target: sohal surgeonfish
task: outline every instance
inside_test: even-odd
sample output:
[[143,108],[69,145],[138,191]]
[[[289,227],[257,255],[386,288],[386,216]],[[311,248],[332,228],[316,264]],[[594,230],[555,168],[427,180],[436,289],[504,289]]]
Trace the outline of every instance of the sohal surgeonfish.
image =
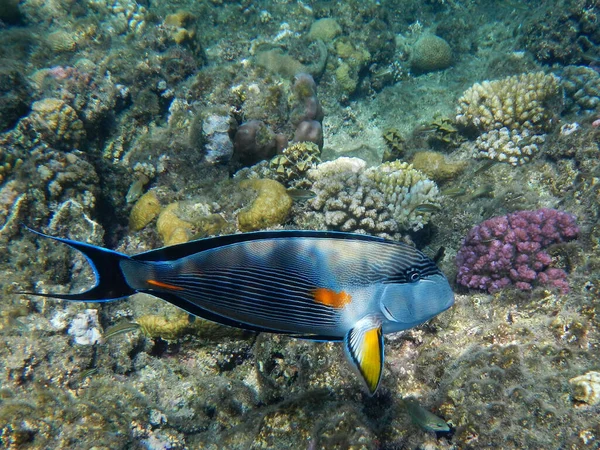
[[453,306],[454,296],[446,278],[431,259],[416,249],[405,244],[366,235],[321,231],[289,231],[285,230],[220,236],[162,248],[130,256],[86,243],[39,234],[71,246],[84,254],[94,270],[97,284],[86,292],[73,294],[29,293],[73,301],[103,302],[117,300],[139,292],[147,293],[165,300],[193,315],[225,325],[259,332],[280,333],[300,338],[324,341],[343,341],[348,358],[363,378],[372,395],[380,383],[384,361],[384,334],[413,328]]

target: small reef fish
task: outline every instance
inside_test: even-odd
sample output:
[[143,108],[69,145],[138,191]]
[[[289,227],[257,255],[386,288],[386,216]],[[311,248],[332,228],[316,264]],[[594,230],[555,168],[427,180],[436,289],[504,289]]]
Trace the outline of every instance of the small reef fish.
[[208,238],[162,248],[130,256],[86,243],[50,236],[31,230],[39,235],[64,243],[83,253],[94,270],[96,284],[86,292],[73,294],[26,293],[72,301],[106,302],[124,298],[139,292],[151,294],[179,307],[190,314],[225,325],[258,332],[280,333],[295,337],[320,341],[343,341],[347,356],[362,378],[371,394],[375,393],[380,382],[384,363],[384,334],[406,330],[427,321],[454,305],[454,294],[446,278],[432,260],[418,250],[405,244],[365,235],[324,231],[274,231],[246,233]]
[[414,423],[426,431],[441,432],[449,432],[450,428],[446,421],[422,407],[416,399],[408,397],[401,400],[401,402]]
[[424,203],[414,207],[412,211],[414,212],[421,213],[435,213],[441,211],[441,207],[437,205],[428,203]]
[[291,197],[293,201],[300,202],[306,201],[316,197],[316,194],[312,191],[304,189],[296,189],[291,188],[287,189],[287,194]]

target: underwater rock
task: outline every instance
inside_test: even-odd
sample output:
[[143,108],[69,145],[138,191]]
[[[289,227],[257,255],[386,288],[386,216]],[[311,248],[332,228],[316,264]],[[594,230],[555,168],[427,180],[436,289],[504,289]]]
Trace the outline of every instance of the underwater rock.
[[225,326],[199,318],[191,318],[190,314],[178,312],[175,316],[166,316],[150,314],[141,316],[135,319],[135,323],[139,325],[144,334],[152,338],[161,338],[169,341],[173,341],[185,335],[192,335],[203,338],[207,338],[216,340],[228,338],[240,339],[248,332],[240,329]]
[[237,131],[234,138],[234,158],[245,166],[252,165],[262,160],[269,159],[274,156],[277,150],[277,142],[275,134],[261,121],[252,120],[241,125]]
[[323,130],[320,122],[313,120],[300,122],[295,132],[293,142],[308,142],[315,143],[321,150],[323,147],[324,139],[323,134]]
[[162,210],[157,221],[157,230],[165,246],[177,244],[186,242],[190,240],[191,234],[193,227],[191,223],[181,219],[176,213],[179,207],[179,203],[175,202],[170,204]]
[[455,178],[462,173],[466,166],[466,162],[462,161],[458,162],[448,162],[444,154],[431,151],[423,151],[415,153],[412,162],[414,168],[421,171],[438,183],[442,183]]
[[295,76],[292,88],[293,95],[292,106],[290,116],[290,120],[293,125],[297,126],[304,121],[315,121],[322,122],[324,117],[324,113],[317,96],[316,84],[312,76],[307,73],[299,73]]
[[72,320],[67,332],[69,335],[73,336],[75,343],[79,345],[94,345],[101,342],[102,338],[100,330],[100,326],[98,318],[98,310],[94,309],[86,309],[84,312],[80,313]]
[[227,115],[221,115],[211,114],[203,120],[202,129],[206,139],[205,148],[206,152],[205,157],[207,162],[211,164],[222,163],[227,163],[231,158],[234,151],[234,147],[229,135],[229,131],[231,127],[231,118]]
[[573,397],[577,400],[593,406],[600,403],[600,372],[590,371],[586,373],[586,374],[572,378],[569,382],[573,388]]
[[141,196],[134,205],[131,211],[129,219],[129,227],[131,231],[138,231],[142,229],[155,219],[160,213],[161,208],[160,203],[154,191],[149,191]]
[[446,69],[452,64],[452,52],[448,43],[443,39],[430,33],[424,33],[415,43],[412,47],[409,62],[412,70],[418,73],[423,73]]
[[293,202],[286,189],[282,184],[274,180],[266,179],[251,179],[240,182],[240,188],[245,189],[249,188],[257,191],[257,196],[250,206],[241,211],[237,216],[238,224],[238,228],[243,232],[255,231],[282,224],[288,217]]
[[29,105],[30,88],[18,65],[16,65],[4,60],[0,60],[0,99],[0,132],[3,132],[13,127],[23,115],[27,113]]

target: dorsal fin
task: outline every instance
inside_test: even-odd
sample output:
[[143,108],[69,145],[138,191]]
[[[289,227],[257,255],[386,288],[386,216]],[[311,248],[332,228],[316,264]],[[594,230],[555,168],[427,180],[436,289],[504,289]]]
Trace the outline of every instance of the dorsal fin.
[[169,261],[181,258],[196,253],[232,244],[257,240],[289,238],[314,238],[325,239],[327,238],[344,239],[377,242],[386,242],[401,245],[407,245],[393,241],[389,241],[383,238],[366,235],[331,231],[289,230],[278,230],[274,231],[264,231],[226,235],[201,239],[148,251],[131,256],[131,259],[146,261]]

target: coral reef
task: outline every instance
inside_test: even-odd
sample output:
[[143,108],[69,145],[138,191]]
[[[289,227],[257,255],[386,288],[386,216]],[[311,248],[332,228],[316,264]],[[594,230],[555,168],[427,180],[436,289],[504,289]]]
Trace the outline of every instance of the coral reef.
[[78,147],[85,137],[85,131],[82,122],[74,109],[62,100],[54,98],[47,98],[36,102],[32,106],[32,112],[29,117],[36,132],[40,134],[43,140],[60,148],[70,149],[74,147]]
[[484,83],[477,83],[467,90],[459,100],[456,119],[457,123],[469,130],[481,133],[472,150],[473,156],[508,162],[514,165],[522,164],[528,161],[538,150],[537,144],[544,142],[543,134],[551,130],[553,123],[552,119],[559,111],[560,99],[558,78],[552,74],[547,75],[542,72],[537,72]]
[[259,230],[282,224],[288,217],[292,204],[292,200],[287,193],[285,187],[280,183],[274,180],[266,179],[251,179],[240,182],[240,188],[244,189],[248,188],[257,191],[257,196],[248,207],[238,213],[237,218],[239,230],[245,232]]
[[452,64],[452,51],[449,44],[443,39],[430,33],[425,33],[412,45],[409,62],[411,69],[417,73],[423,73],[446,69]]
[[566,100],[565,111],[570,112],[588,114],[600,110],[600,74],[595,70],[588,67],[580,66],[567,66],[560,72],[561,82],[561,86],[564,88]]
[[431,220],[432,210],[421,211],[420,205],[430,205],[434,208],[439,208],[439,191],[435,183],[409,164],[396,161],[367,169],[364,161],[356,158],[339,158],[333,161],[319,164],[316,168],[309,171],[309,177],[314,183],[312,189],[317,195],[310,203],[315,210],[323,213],[326,227],[343,231],[350,231],[391,237],[398,237],[403,232],[420,229]]
[[391,128],[384,131],[382,135],[384,141],[386,145],[386,148],[383,155],[382,159],[382,163],[394,161],[402,158],[406,150],[406,144],[404,139],[398,130],[394,128]]
[[519,43],[532,53],[537,60],[549,65],[557,63],[564,64],[581,64],[591,61],[600,46],[600,33],[598,29],[598,18],[600,14],[600,7],[597,2],[578,1],[561,1],[551,5],[538,16],[530,18],[526,26]]
[[505,127],[500,128],[500,129],[482,133],[474,142],[473,151],[473,157],[480,158],[485,158],[502,162],[506,162],[514,166],[523,164],[530,161],[532,157],[539,153],[540,148],[545,141],[545,135],[532,134],[526,129],[521,131],[515,130],[510,130]]
[[3,62],[0,72],[0,132],[6,131],[13,127],[20,118],[27,112],[29,105],[30,86],[22,75],[22,68],[15,64],[11,64]]
[[458,105],[456,120],[458,124],[467,127],[472,127],[481,131],[489,131],[505,127],[511,130],[520,130],[527,129],[533,132],[541,132],[548,131],[551,125],[551,119],[558,111],[552,108],[553,104],[560,100],[558,78],[552,74],[548,75],[543,72],[537,72],[510,77],[500,80],[477,83],[463,93]]
[[553,258],[545,251],[548,246],[568,241],[576,238],[579,232],[574,216],[567,213],[551,209],[541,209],[536,211],[522,211],[486,220],[470,230],[456,258],[458,268],[457,283],[467,287],[486,290],[491,293],[512,284],[522,290],[531,290],[537,283],[559,288],[565,294],[569,288],[564,269],[550,267]]

